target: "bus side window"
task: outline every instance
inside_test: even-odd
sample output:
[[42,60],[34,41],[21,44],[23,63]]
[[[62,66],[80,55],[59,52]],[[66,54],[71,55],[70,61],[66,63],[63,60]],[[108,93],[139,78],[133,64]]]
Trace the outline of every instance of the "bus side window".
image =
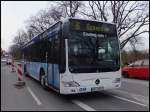
[[31,59],[31,45],[28,50],[28,60],[30,63]]
[[41,43],[41,44],[40,48],[41,46],[40,50],[41,49],[39,53],[40,53],[41,57],[40,56],[41,62],[44,62],[45,64],[46,60],[46,56],[47,48],[46,44],[47,44],[46,40],[43,40]]
[[52,41],[50,37],[47,41],[46,45],[47,49],[46,51],[48,52],[47,62],[50,63],[52,63]]
[[59,51],[60,39],[58,38],[53,38],[52,43],[52,47],[53,51],[52,49],[52,55],[53,63],[54,63],[58,64],[59,62]]
[[65,51],[66,53],[65,48],[65,40],[63,39],[61,39],[60,48],[60,57],[59,55],[60,61],[60,73],[64,73],[65,72],[66,64],[66,55]]

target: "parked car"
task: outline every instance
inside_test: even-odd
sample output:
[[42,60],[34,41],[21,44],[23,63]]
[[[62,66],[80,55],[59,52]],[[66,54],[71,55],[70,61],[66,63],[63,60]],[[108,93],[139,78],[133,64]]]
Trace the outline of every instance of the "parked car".
[[6,58],[2,58],[1,61],[2,62],[6,62],[8,60]]
[[11,58],[7,58],[6,64],[10,65],[12,63],[12,59]]
[[144,78],[148,78],[149,80],[149,59],[145,59],[143,60],[139,60],[132,63],[128,65],[123,67],[122,70],[122,75],[125,77],[133,77]]

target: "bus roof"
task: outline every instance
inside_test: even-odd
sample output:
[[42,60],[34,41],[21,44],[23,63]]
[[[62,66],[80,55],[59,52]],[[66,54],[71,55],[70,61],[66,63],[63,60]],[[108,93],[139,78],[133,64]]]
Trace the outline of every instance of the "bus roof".
[[40,39],[40,35],[41,35],[48,30],[54,26],[58,23],[60,22],[64,23],[69,21],[69,19],[79,20],[84,21],[86,21],[93,22],[91,21],[95,22],[99,22],[113,25],[117,25],[115,23],[111,23],[102,21],[95,20],[81,19],[73,17],[68,17],[60,21],[58,21],[53,24],[47,29],[41,33],[32,38],[29,42],[25,43],[22,48],[24,48],[30,44],[31,44],[31,42],[35,41],[37,38],[37,40]]
[[115,23],[105,22],[106,21],[93,20],[85,19],[79,18],[81,19],[73,17],[69,17],[67,18],[66,18],[62,21],[68,21],[70,19],[79,20],[93,22],[91,21],[95,22],[99,22],[108,24],[117,25]]

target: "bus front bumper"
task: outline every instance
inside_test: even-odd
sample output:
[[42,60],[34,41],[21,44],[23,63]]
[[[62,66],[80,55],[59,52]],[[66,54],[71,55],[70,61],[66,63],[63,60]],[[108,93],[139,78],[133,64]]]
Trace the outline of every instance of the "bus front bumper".
[[61,94],[67,94],[65,95],[69,94],[73,94],[84,93],[93,92],[97,92],[111,89],[115,89],[120,88],[121,84],[122,83],[112,83],[112,84],[108,86],[107,85],[103,86],[105,85],[97,86],[92,86],[84,87],[86,86],[74,87],[65,87],[61,88],[60,93]]

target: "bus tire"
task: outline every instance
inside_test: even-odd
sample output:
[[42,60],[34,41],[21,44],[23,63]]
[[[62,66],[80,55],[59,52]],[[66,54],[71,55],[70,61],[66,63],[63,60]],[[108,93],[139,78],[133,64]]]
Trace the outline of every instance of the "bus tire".
[[41,70],[40,73],[40,82],[41,86],[45,89],[47,89],[46,85],[45,74],[43,70]]

